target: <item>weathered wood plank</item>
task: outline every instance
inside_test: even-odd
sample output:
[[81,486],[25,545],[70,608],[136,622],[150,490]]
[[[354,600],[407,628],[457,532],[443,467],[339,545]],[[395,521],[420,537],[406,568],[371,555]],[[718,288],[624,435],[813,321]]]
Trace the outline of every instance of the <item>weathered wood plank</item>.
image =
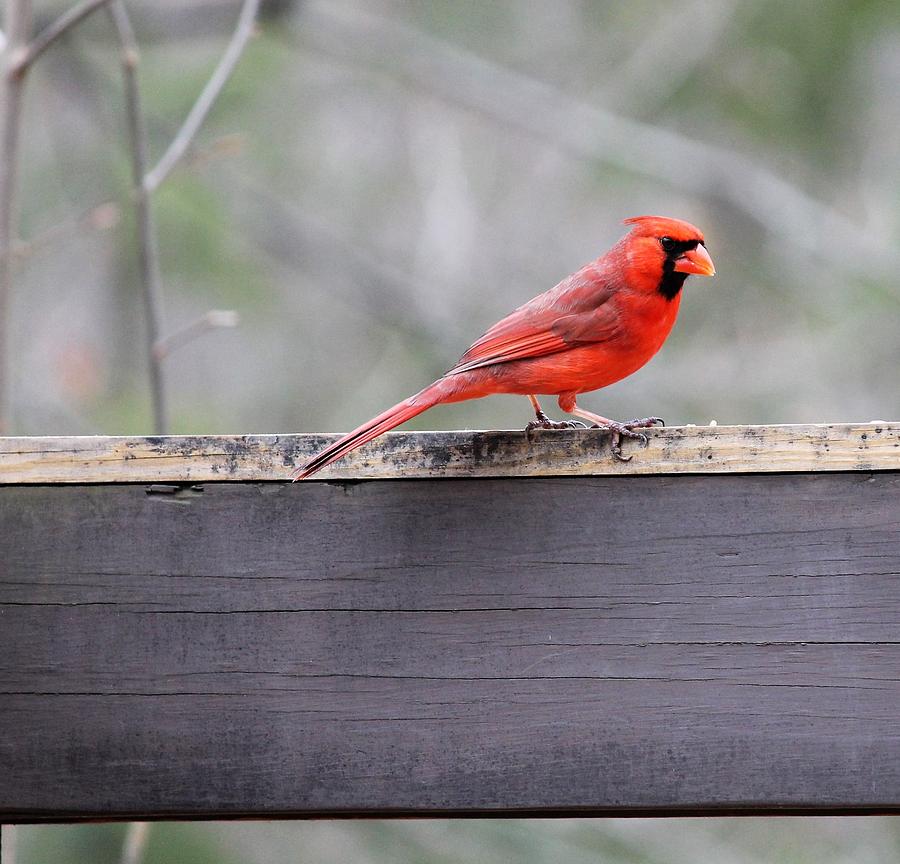
[[[671,474],[707,474],[741,472],[861,471],[900,470],[900,421],[859,424],[681,427],[648,430],[648,447],[627,441],[624,448],[635,458],[626,464],[612,459],[605,434],[595,430],[565,430],[534,433],[529,441],[523,432],[393,432],[356,451],[316,476],[321,480],[436,477],[497,477]],[[25,438],[0,438],[0,483],[171,482],[204,482],[220,480],[265,481],[289,479],[291,469],[335,439],[334,435],[291,435]]]
[[141,485],[5,486],[0,496],[0,819],[414,813],[529,812],[900,811],[900,473],[747,476],[515,479],[328,484],[213,484],[172,494],[151,494]]

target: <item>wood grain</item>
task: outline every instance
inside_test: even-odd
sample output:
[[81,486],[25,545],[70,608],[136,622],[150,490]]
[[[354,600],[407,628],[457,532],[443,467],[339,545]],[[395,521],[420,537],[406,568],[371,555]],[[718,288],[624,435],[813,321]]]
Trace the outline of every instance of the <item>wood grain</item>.
[[[523,432],[392,432],[349,455],[316,476],[321,480],[445,477],[620,476],[651,474],[708,474],[738,472],[847,471],[900,470],[900,423],[877,422],[865,424],[681,427],[648,430],[649,446],[627,441],[624,446],[633,459],[626,464],[612,459],[606,436],[598,430],[538,431],[528,440]],[[24,438],[0,438],[0,483],[28,483],[273,481],[289,479],[291,470],[334,440],[337,435],[296,435]]]
[[900,473],[387,481],[375,483],[224,483],[162,491],[151,485],[4,486],[0,495],[0,820],[46,819],[498,813],[900,812]]

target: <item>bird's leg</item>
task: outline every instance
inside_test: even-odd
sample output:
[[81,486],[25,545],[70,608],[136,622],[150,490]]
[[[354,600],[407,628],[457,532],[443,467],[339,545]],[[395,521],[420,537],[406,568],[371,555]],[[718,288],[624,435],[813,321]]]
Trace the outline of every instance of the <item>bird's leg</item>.
[[611,450],[614,457],[620,461],[629,461],[634,457],[622,455],[621,444],[622,438],[631,438],[641,440],[645,446],[648,442],[648,438],[644,433],[633,431],[637,429],[651,427],[658,423],[665,426],[663,418],[653,417],[632,420],[624,423],[609,419],[581,408],[576,404],[575,394],[563,394],[558,398],[560,408],[564,411],[586,419],[592,421],[592,428],[604,429],[610,433]]
[[527,423],[525,430],[527,436],[535,428],[548,429],[568,429],[587,426],[586,424],[576,421],[567,420],[559,421],[553,421],[544,413],[535,395],[529,395],[528,397],[535,411],[536,419]]

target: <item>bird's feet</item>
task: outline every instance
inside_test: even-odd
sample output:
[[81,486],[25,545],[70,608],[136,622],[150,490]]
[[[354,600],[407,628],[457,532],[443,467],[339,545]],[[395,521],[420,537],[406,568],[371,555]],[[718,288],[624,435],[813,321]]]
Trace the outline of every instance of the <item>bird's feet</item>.
[[537,413],[536,419],[528,423],[525,428],[526,436],[529,436],[532,431],[536,429],[562,429],[587,428],[586,424],[580,421],[570,420],[553,421],[542,411]]
[[622,423],[614,421],[604,424],[594,424],[591,428],[605,430],[610,433],[611,452],[617,460],[625,462],[630,461],[634,456],[623,456],[621,448],[622,438],[628,438],[640,440],[645,447],[648,443],[648,439],[645,433],[634,431],[637,429],[653,427],[657,424],[666,425],[660,417],[649,417],[641,419],[636,419]]

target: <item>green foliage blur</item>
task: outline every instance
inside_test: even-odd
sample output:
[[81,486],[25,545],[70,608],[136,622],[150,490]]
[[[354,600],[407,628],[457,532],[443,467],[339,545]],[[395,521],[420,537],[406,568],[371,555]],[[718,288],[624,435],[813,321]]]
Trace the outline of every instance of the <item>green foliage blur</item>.
[[[186,159],[154,198],[169,332],[218,307],[237,310],[241,326],[205,335],[166,360],[174,433],[335,431],[349,429],[437,377],[493,321],[601,253],[623,233],[622,218],[647,212],[684,217],[704,229],[719,276],[689,282],[679,324],[659,357],[633,377],[582,402],[607,416],[663,415],[669,423],[817,422],[900,418],[900,5],[894,0],[712,0],[605,2],[287,0],[265,3],[259,30]],[[150,413],[120,74],[108,20],[97,14],[42,59],[28,81],[20,189],[22,250],[12,302],[13,434],[134,434],[149,431]],[[157,825],[152,831],[144,862],[639,862],[749,862],[886,864],[900,860],[900,826],[892,819],[709,820],[518,820]],[[142,50],[140,73],[154,160],[161,155],[221,54],[239,9],[227,0],[136,0],[130,4]],[[17,864],[101,864],[118,860],[124,825],[17,828]],[[412,423],[417,428],[519,428],[530,416],[524,399],[500,397],[432,410]],[[51,21],[68,3],[36,3],[37,26]]]

